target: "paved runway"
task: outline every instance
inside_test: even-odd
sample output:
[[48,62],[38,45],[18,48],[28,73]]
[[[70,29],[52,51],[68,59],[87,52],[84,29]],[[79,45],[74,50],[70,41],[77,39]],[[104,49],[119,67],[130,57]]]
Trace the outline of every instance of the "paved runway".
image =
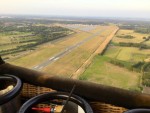
[[73,50],[85,43],[91,39],[99,35],[102,31],[102,30],[96,33],[91,36],[90,36],[82,41],[73,45],[66,48],[66,49],[52,57],[51,57],[45,61],[38,65],[32,68],[32,69],[37,70],[41,70],[45,67],[54,62],[61,58],[65,55],[69,53]]

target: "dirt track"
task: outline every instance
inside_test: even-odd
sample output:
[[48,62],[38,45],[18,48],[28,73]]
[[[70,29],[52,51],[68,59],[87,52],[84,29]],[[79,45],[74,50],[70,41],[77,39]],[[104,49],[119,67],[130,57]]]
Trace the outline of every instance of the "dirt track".
[[114,28],[114,30],[103,42],[96,50],[87,60],[77,71],[76,69],[76,72],[72,74],[71,78],[76,79],[79,77],[79,74],[80,76],[91,63],[91,61],[95,55],[99,54],[103,54],[102,53],[105,49],[109,43],[112,39],[113,37],[119,29],[117,26],[115,30]]

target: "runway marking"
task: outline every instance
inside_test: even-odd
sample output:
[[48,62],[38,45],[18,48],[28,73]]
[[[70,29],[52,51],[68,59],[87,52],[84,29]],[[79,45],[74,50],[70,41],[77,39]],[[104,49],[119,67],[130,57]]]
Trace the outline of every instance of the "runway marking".
[[51,60],[55,58],[56,57],[53,57],[49,58],[49,60]]
[[44,67],[42,66],[38,69],[42,69]]
[[58,57],[54,59],[54,61],[58,60],[60,57]]
[[94,34],[93,35],[88,37],[88,38],[85,39],[81,42],[74,44],[73,45],[68,47],[62,52],[61,52],[58,54],[52,57],[49,57],[49,59],[46,59],[48,60],[39,65],[34,67],[33,69],[38,70],[39,68],[39,70],[45,67],[51,63],[52,63],[59,59],[68,53],[73,52],[71,51],[80,46],[89,40],[98,35],[99,32],[98,32]]
[[40,65],[36,66],[33,68],[38,68],[39,66]]

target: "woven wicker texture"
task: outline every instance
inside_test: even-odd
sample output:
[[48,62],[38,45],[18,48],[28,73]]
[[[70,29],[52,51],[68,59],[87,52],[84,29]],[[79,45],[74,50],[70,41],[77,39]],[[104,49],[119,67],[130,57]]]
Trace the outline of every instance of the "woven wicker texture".
[[[90,102],[90,104],[92,108],[94,111],[94,113],[122,113],[128,109],[125,109],[125,108],[112,105],[98,102]],[[22,93],[21,95],[22,97],[31,98],[40,94],[42,94],[48,92],[53,91],[53,90],[49,88],[41,87],[33,85],[32,85],[25,83],[24,82]],[[40,107],[45,107],[47,106],[40,105]]]
[[22,97],[31,98],[40,94],[46,93],[52,91],[52,89],[38,86],[33,85],[25,83],[24,82],[22,91],[21,95]]
[[95,113],[122,113],[128,109],[125,109],[125,108],[112,105],[98,102],[90,102],[90,104],[94,112]]

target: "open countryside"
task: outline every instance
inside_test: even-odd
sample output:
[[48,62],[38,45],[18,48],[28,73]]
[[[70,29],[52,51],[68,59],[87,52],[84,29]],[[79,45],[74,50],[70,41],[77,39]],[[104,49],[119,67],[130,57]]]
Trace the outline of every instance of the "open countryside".
[[145,86],[149,86],[149,82],[148,84],[149,78],[148,79],[149,71],[148,69],[149,65],[150,51],[149,47],[150,47],[149,43],[150,39],[149,38],[150,34],[148,33],[144,33],[136,32],[133,30],[124,29],[120,29],[114,37],[104,52],[104,53],[99,56],[96,56],[93,60],[93,62],[88,68],[82,75],[80,75],[79,79],[84,80],[92,81],[98,83],[105,84],[117,87],[128,89],[134,91],[140,91],[144,88],[144,92],[146,93],[148,89],[147,87],[143,87],[143,85]]
[[[75,26],[75,30],[77,33],[70,36],[65,37],[65,39],[63,39],[45,44],[40,46],[39,48],[34,51],[36,52],[31,52],[23,57],[12,60],[10,63],[15,64],[19,66],[29,67],[38,70],[42,70],[45,72],[56,75],[67,77],[71,77],[73,73],[75,73],[86,61],[99,47],[108,37],[109,35],[117,29],[117,27],[113,26],[94,26],[96,27],[91,26],[77,25],[80,27],[84,28],[84,30],[78,29]],[[31,58],[35,59],[33,62]],[[112,35],[111,38],[113,37]],[[108,44],[107,42],[106,45]],[[88,30],[88,34],[87,32]]]
[[150,0],[1,0],[0,5],[0,113],[150,113]]
[[[140,25],[135,29],[131,23],[125,24],[124,22],[119,24],[119,25],[112,23],[93,21],[86,21],[86,25],[83,21],[79,24],[77,20],[74,24],[73,21],[71,24],[63,21],[61,22],[50,21],[50,22],[43,20],[43,22],[37,20],[36,19],[37,23],[33,23],[29,21],[20,20],[20,24],[16,24],[15,20],[11,20],[14,22],[7,22],[3,24],[1,28],[0,39],[1,39],[0,46],[0,53],[5,60],[10,63],[15,65],[20,66],[47,73],[51,75],[82,80],[85,80],[97,83],[126,89],[134,91],[143,92],[141,91],[147,92],[148,87],[150,86],[148,81],[149,81],[150,43],[150,33],[145,31],[148,27],[143,28]],[[130,28],[128,24],[131,24]]]

